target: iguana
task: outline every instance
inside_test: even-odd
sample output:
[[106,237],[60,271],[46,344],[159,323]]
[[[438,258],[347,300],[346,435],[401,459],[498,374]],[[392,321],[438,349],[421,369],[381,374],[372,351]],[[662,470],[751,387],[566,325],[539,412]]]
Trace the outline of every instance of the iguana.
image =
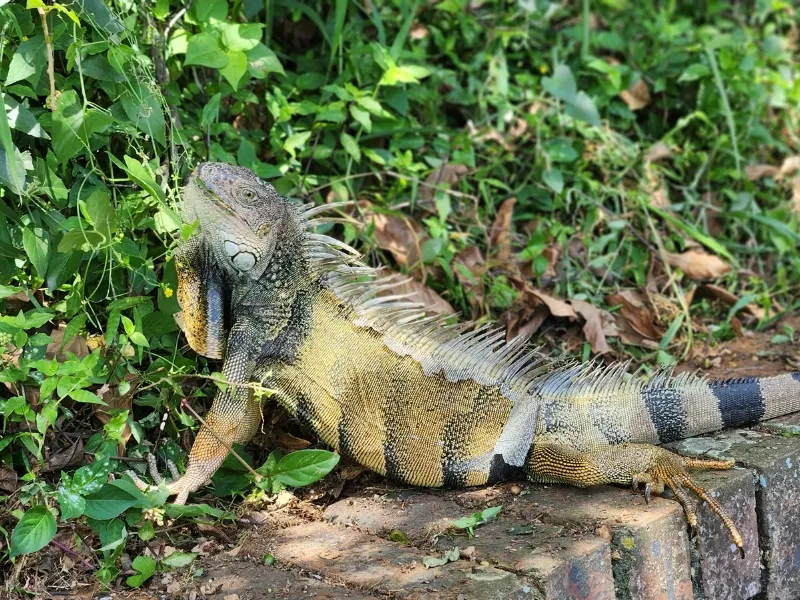
[[247,443],[260,425],[261,407],[245,384],[258,381],[275,392],[278,403],[308,426],[329,446],[384,476],[409,485],[437,487],[478,486],[521,475],[535,482],[564,483],[582,487],[606,483],[644,485],[645,497],[671,489],[684,508],[691,526],[696,524],[696,493],[723,521],[740,550],[743,538],[716,499],[695,483],[685,469],[728,469],[734,462],[680,457],[657,444],[800,411],[800,373],[720,381],[662,370],[650,378],[626,376],[625,365],[600,366],[550,362],[516,338],[506,344],[503,330],[429,316],[420,305],[388,292],[397,282],[360,262],[356,251],[338,240],[314,232],[324,210],[292,203],[246,168],[206,162],[196,168],[183,191],[183,215],[186,223],[199,223],[196,232],[175,254],[185,332],[192,349],[210,358],[224,358],[223,373],[230,385],[218,394],[193,445],[186,472],[168,485],[178,504],[206,483],[225,459],[232,442]]

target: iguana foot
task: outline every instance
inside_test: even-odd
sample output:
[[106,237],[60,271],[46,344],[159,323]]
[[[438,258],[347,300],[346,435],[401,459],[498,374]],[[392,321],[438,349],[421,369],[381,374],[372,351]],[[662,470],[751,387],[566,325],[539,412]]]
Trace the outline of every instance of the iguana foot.
[[652,493],[660,494],[668,487],[684,508],[689,524],[694,528],[697,523],[697,504],[690,491],[706,502],[727,528],[733,542],[743,555],[743,539],[735,525],[718,501],[691,478],[686,469],[716,470],[733,468],[735,461],[725,461],[685,458],[663,448],[647,444],[624,444],[582,451],[576,450],[562,441],[545,441],[540,439],[535,445],[526,465],[528,476],[532,481],[566,483],[582,487],[608,483],[631,485],[637,490],[643,484],[645,500],[649,502]]
[[736,546],[743,554],[743,539],[732,520],[718,501],[702,487],[686,472],[686,468],[705,470],[721,470],[733,468],[735,461],[725,461],[685,458],[662,449],[657,449],[662,451],[654,455],[652,464],[647,471],[635,474],[632,479],[632,488],[638,491],[640,484],[644,484],[644,500],[649,503],[651,493],[662,494],[665,488],[669,488],[683,507],[689,524],[694,529],[697,524],[697,503],[686,490],[691,491],[708,504],[709,508],[722,520]]
[[[174,504],[182,505],[186,503],[189,494],[203,485],[204,481],[198,484],[192,481],[189,473],[185,474],[182,477],[173,461],[167,459],[167,466],[172,479],[167,485],[170,496],[175,495]],[[157,462],[154,454],[147,454],[148,467],[148,471],[153,481],[155,486],[161,485],[162,477],[158,470]],[[144,481],[132,470],[128,470],[127,473],[140,491],[147,492],[154,487]]]

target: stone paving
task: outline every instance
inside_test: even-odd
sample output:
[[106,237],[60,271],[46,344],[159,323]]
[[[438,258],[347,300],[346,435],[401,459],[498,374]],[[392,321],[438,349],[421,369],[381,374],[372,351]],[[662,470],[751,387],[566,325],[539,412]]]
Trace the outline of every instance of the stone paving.
[[[721,522],[704,506],[700,508],[697,530],[689,532],[681,507],[673,500],[655,497],[648,506],[641,496],[613,486],[585,489],[517,483],[460,491],[438,491],[385,486],[362,491],[328,505],[321,520],[285,527],[262,527],[251,532],[235,560],[222,567],[215,559],[195,586],[195,598],[242,600],[249,598],[376,598],[480,600],[509,599],[564,600],[691,600],[787,600],[800,598],[800,455],[800,416],[778,419],[754,430],[736,430],[674,444],[683,453],[735,459],[743,466],[727,472],[701,473],[697,478],[732,515],[746,541],[744,559],[735,551]],[[450,521],[498,504],[504,507],[497,519],[476,528],[472,538],[448,525]],[[426,569],[425,557],[440,557],[458,546],[460,559]],[[275,567],[259,564],[266,553],[275,557]]]

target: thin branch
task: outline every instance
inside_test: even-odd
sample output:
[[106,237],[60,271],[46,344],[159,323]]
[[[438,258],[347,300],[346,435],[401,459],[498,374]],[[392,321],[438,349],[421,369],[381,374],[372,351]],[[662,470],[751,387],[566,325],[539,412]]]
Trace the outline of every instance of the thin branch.
[[41,17],[45,42],[47,53],[48,66],[47,70],[50,86],[50,105],[51,111],[56,112],[56,92],[54,74],[54,57],[52,45],[46,18],[46,12],[44,8],[40,7],[37,10]]

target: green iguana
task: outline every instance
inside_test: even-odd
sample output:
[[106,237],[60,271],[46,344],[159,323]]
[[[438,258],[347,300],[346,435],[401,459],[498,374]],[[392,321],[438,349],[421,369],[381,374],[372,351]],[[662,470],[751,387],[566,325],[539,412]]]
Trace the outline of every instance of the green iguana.
[[352,247],[313,231],[326,207],[304,207],[286,200],[248,169],[207,162],[196,168],[182,195],[185,222],[200,222],[196,233],[175,255],[186,334],[192,349],[210,358],[224,358],[223,373],[231,385],[218,394],[194,443],[186,472],[167,486],[179,504],[208,481],[227,456],[230,444],[248,442],[260,425],[261,407],[245,384],[258,380],[274,391],[278,403],[312,429],[328,445],[374,471],[408,485],[439,487],[477,486],[521,475],[535,482],[564,483],[582,487],[606,483],[644,485],[646,498],[669,487],[684,507],[690,525],[696,524],[695,492],[722,519],[739,549],[744,542],[719,502],[693,481],[685,469],[728,469],[734,462],[680,457],[657,444],[800,411],[800,372],[766,378],[719,381],[663,370],[650,378],[625,376],[625,366],[574,365],[547,361],[519,339],[506,343],[502,329],[468,323],[448,324],[444,318],[428,316],[421,306],[400,295],[383,295],[397,282],[362,264]]

